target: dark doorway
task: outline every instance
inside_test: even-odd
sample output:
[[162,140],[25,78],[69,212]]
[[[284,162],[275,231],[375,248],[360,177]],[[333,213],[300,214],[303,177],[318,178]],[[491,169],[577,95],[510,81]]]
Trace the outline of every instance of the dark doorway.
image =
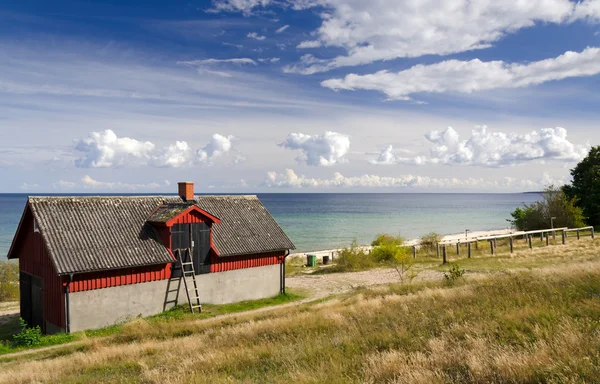
[[21,301],[20,306],[21,312],[21,316],[30,327],[40,326],[41,329],[44,330],[43,305],[43,279],[23,272],[20,272],[20,297]]
[[[196,274],[210,273],[210,227],[204,223],[195,223],[191,224],[174,224],[171,231],[172,241],[172,249],[176,257],[178,257],[177,249],[182,249],[191,248],[192,252],[191,256]],[[177,262],[173,269],[172,277],[177,277],[181,276],[181,270]],[[181,252],[186,258],[183,262],[187,262],[187,253]]]

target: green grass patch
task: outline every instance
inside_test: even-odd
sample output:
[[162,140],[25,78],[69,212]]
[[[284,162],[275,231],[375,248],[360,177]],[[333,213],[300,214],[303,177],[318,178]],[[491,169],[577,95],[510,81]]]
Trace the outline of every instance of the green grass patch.
[[[261,308],[279,305],[296,301],[306,297],[300,292],[289,292],[271,298],[220,305],[204,304],[201,313],[191,313],[188,305],[181,305],[168,311],[145,318],[144,321],[157,328],[164,328],[166,323],[187,321],[212,318],[221,315],[243,312]],[[12,333],[19,331],[18,317],[14,322],[0,326],[0,332],[4,338],[0,343],[0,356],[5,354],[63,344],[91,338],[112,337],[111,342],[121,342],[126,341],[132,336],[128,334],[129,329],[127,323],[114,325],[100,329],[77,332],[70,334],[62,333],[42,336],[39,344],[31,347],[17,347],[12,344]],[[186,336],[185,331],[178,336]]]

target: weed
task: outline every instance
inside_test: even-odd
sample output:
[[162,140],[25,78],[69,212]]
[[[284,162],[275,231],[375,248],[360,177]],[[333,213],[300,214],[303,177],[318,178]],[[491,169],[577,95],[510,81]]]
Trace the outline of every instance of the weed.
[[19,346],[33,346],[39,344],[41,340],[42,334],[40,326],[30,327],[29,328],[24,319],[20,318],[19,320],[21,331],[13,336],[13,341],[14,345]]
[[451,267],[448,271],[444,272],[444,279],[448,284],[452,284],[462,277],[464,275],[465,271],[460,269],[458,264],[455,264],[451,266]]

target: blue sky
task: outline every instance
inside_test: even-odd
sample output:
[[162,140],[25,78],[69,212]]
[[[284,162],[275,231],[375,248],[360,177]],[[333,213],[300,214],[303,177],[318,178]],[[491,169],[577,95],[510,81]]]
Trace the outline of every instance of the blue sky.
[[218,0],[204,1],[0,2],[0,192],[173,192],[176,181],[194,180],[199,192],[303,192],[524,191],[569,181],[569,171],[591,146],[600,144],[600,0],[545,0],[525,2],[452,1],[267,0]]

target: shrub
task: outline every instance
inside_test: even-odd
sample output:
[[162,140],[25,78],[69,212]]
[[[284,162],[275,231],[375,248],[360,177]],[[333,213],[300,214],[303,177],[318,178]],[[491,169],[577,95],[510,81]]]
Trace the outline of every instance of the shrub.
[[420,242],[420,246],[423,251],[430,253],[436,252],[437,248],[437,244],[442,240],[442,236],[439,234],[435,232],[431,232],[421,237]]
[[338,252],[336,259],[336,264],[335,271],[355,271],[368,269],[374,267],[375,263],[371,255],[367,253],[361,248],[358,245],[357,241],[355,239],[349,248],[345,248]]
[[393,244],[398,245],[402,245],[403,241],[404,240],[400,237],[395,237],[391,235],[387,234],[378,234],[371,244],[374,247]]
[[518,207],[515,211],[511,213],[512,219],[507,220],[517,229],[526,231],[546,229],[551,227],[552,218],[555,218],[554,223],[555,228],[562,227],[577,228],[585,226],[584,219],[583,210],[576,206],[577,202],[576,197],[568,198],[564,191],[553,187],[548,187],[543,194],[542,200],[522,207]]
[[396,253],[390,263],[396,270],[402,283],[407,279],[411,282],[415,278],[417,274],[412,268],[415,262],[412,255],[408,253],[404,247],[398,247]]
[[40,343],[42,334],[41,330],[39,326],[33,327],[28,327],[26,322],[21,318],[19,319],[21,330],[18,334],[13,335],[13,342],[15,346],[32,346],[36,345]]
[[465,270],[461,270],[458,265],[454,265],[446,272],[444,272],[444,278],[447,284],[452,284],[457,280],[463,276],[465,272]]
[[18,264],[13,262],[0,262],[0,302],[9,301],[15,301],[19,299],[19,286],[18,281],[19,273]]

